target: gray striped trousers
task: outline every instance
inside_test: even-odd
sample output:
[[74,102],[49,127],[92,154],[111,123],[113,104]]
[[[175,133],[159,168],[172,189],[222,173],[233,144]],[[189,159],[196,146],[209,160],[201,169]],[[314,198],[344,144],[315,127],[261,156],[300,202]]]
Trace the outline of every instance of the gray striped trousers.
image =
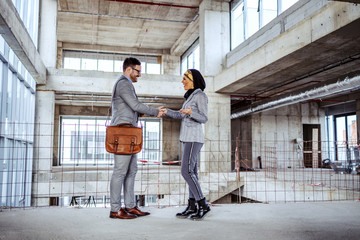
[[201,149],[203,145],[203,143],[193,142],[183,142],[183,150],[181,166],[181,173],[183,177],[187,183],[189,187],[189,198],[195,198],[196,202],[204,198],[199,182],[198,177],[198,156]]

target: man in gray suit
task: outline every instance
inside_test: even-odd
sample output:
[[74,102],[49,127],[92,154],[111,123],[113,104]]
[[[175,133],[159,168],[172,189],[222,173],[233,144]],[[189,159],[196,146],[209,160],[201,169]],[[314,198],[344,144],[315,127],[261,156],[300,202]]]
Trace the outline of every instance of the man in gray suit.
[[[132,125],[137,126],[138,118],[138,114],[145,114],[160,117],[164,115],[164,113],[161,106],[158,109],[150,107],[140,102],[137,97],[133,83],[136,83],[141,75],[141,64],[139,60],[135,58],[126,58],[123,64],[123,74],[116,82],[113,88],[112,101],[112,114],[111,125],[113,126],[122,123],[132,123]],[[137,158],[136,153],[132,155],[114,155],[114,169],[110,184],[110,199],[111,205],[110,218],[131,219],[148,215],[151,213],[141,211],[136,205],[134,193],[134,184],[137,171]],[[121,199],[122,187],[124,191],[124,202],[125,208],[121,208]]]

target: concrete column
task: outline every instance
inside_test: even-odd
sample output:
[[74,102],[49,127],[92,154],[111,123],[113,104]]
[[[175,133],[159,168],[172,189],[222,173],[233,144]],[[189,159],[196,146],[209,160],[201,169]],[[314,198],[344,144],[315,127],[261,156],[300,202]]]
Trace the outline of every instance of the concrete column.
[[57,37],[56,33],[57,13],[57,0],[40,0],[40,8],[39,31],[39,52],[42,59],[47,69],[48,68],[56,68],[57,50]]
[[230,48],[229,3],[213,0],[205,0],[200,4],[199,15],[199,32],[200,54],[200,70],[204,76],[213,76],[221,72],[223,68],[226,54],[229,52]]
[[357,99],[356,102],[356,115],[357,123],[356,121],[357,127],[357,144],[360,144],[360,99]]
[[231,169],[231,140],[230,105],[230,97],[226,95],[214,93],[209,93],[205,91],[208,97],[209,102],[208,107],[208,122],[204,125],[205,143],[200,156],[200,172],[206,173],[213,172],[229,172]]
[[34,150],[32,196],[32,206],[49,206],[49,201],[50,183],[49,181],[52,167],[53,149],[54,118],[55,102],[55,95],[54,91],[37,91],[36,96],[35,123]]
[[180,57],[178,56],[166,55],[162,55],[162,59],[163,73],[165,75],[180,75]]
[[229,19],[229,4],[222,1],[210,0],[205,0],[200,4],[199,15],[199,34],[200,56],[200,72],[204,75],[207,86],[205,90],[209,100],[208,107],[208,122],[204,125],[205,143],[200,158],[200,173],[217,172],[229,172],[231,169],[231,139],[230,100],[230,95],[216,94],[214,91],[213,77],[223,70],[225,57],[230,48]]

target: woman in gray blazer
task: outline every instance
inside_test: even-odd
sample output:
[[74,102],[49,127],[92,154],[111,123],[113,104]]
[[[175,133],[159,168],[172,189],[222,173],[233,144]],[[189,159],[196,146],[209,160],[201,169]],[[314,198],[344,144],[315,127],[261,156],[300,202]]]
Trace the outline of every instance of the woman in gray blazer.
[[177,119],[182,119],[180,134],[180,140],[183,144],[183,151],[181,165],[181,173],[185,180],[189,186],[189,196],[187,208],[183,212],[175,214],[178,218],[189,218],[193,220],[202,220],[210,210],[210,208],[206,201],[206,199],[203,195],[198,179],[198,167],[197,165],[199,153],[204,143],[204,136],[202,124],[207,123],[208,99],[205,93],[203,92],[206,86],[204,79],[200,72],[194,69],[190,69],[185,72],[182,82],[186,91],[187,91],[184,96],[186,99],[182,107],[178,112],[170,109],[164,110],[166,112],[166,116]]

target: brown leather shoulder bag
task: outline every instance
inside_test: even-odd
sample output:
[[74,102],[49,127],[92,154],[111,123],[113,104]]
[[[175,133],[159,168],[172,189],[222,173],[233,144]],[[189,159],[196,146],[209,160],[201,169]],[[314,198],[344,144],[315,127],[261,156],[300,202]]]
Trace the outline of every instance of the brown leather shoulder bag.
[[[108,126],[107,123],[110,117],[112,111],[112,103],[108,109],[108,118],[106,122],[106,130],[105,147],[107,152],[115,154],[123,155],[127,155],[139,153],[141,151],[143,143],[142,127],[135,127],[129,123],[125,123],[119,124],[115,126]],[[118,80],[115,85],[113,91],[112,96],[111,103],[113,102],[116,86],[120,80]]]
[[121,154],[126,155],[139,153],[142,149],[143,141],[142,128],[138,127],[134,127],[131,123],[124,123],[116,126],[107,126],[106,131],[106,137],[105,144],[107,152],[115,154]]

